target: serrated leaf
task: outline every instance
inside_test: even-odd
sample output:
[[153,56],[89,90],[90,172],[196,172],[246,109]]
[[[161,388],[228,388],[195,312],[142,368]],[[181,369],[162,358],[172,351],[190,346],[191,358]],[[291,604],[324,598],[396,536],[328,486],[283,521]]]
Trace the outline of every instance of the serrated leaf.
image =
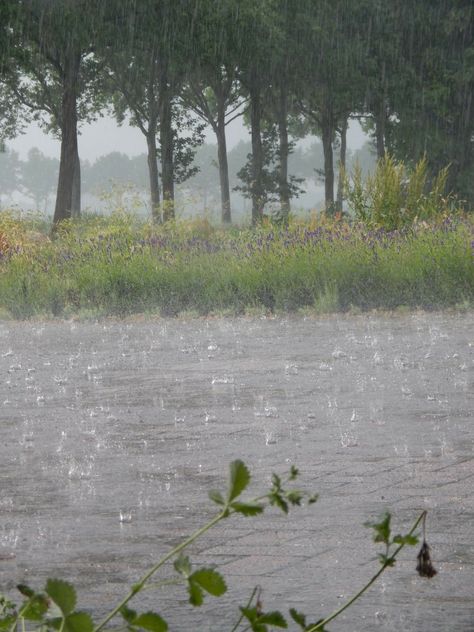
[[224,579],[220,573],[212,569],[207,568],[197,569],[189,578],[189,581],[195,582],[203,589],[210,594],[217,597],[222,595],[228,590]]
[[235,460],[230,465],[230,482],[228,496],[228,502],[232,501],[240,495],[247,487],[251,479],[250,473],[246,465],[240,460]]
[[273,473],[272,476],[272,482],[273,486],[279,490],[280,488],[281,490],[281,480],[279,476],[277,474]]
[[303,497],[303,493],[301,491],[297,490],[291,490],[286,493],[286,497],[291,504],[294,505],[300,506]]
[[121,615],[127,623],[133,623],[137,616],[137,612],[135,610],[131,609],[126,606],[122,606],[119,611]]
[[296,609],[292,608],[289,611],[290,615],[295,622],[304,630],[306,627],[306,616],[302,613],[298,612]]
[[395,564],[396,560],[393,558],[384,554],[379,554],[378,557],[381,564],[388,567],[393,567]]
[[288,503],[284,500],[280,494],[275,493],[270,496],[270,504],[275,505],[281,509],[284,513],[288,514]]
[[275,627],[283,628],[287,629],[288,625],[285,619],[282,614],[278,611],[275,611],[263,614],[258,618],[258,623],[271,625]]
[[256,503],[244,503],[236,501],[231,504],[231,506],[235,511],[244,515],[245,516],[254,516],[263,513],[264,509],[263,505]]
[[168,628],[168,624],[161,616],[156,613],[152,612],[147,612],[138,616],[133,623],[133,625],[142,629],[147,630],[151,632],[167,632]]
[[70,584],[62,580],[52,579],[48,579],[47,581],[45,590],[48,595],[60,609],[65,616],[73,612],[76,606],[76,602],[77,600],[75,588]]
[[41,620],[48,610],[49,604],[46,596],[38,593],[33,595],[23,606],[20,613],[22,617],[28,620],[37,621]]
[[257,619],[258,615],[256,607],[249,608],[247,607],[239,607],[240,610],[243,616],[251,623],[255,622],[256,618]]
[[85,612],[74,612],[65,617],[65,624],[63,630],[66,632],[93,632],[94,626],[91,616]]
[[189,580],[188,586],[188,590],[190,597],[189,602],[194,606],[198,607],[202,605],[204,598],[204,594],[201,588],[198,583]]
[[376,523],[365,523],[365,525],[375,530],[375,534],[373,539],[375,543],[383,542],[381,543],[389,544],[391,532],[391,513],[386,512],[383,516],[380,522]]
[[189,557],[180,554],[178,558],[174,562],[174,567],[177,572],[187,577],[190,575],[192,567]]
[[209,498],[215,503],[219,505],[225,505],[225,501],[220,491],[218,490],[210,490],[208,494]]

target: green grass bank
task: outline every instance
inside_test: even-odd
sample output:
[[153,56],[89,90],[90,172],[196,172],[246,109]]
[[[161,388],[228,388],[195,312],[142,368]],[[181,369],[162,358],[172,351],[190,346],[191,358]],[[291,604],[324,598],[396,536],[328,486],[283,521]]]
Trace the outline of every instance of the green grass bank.
[[258,228],[217,228],[204,221],[179,222],[164,226],[155,226],[120,212],[109,217],[89,216],[63,225],[53,240],[48,237],[47,228],[35,219],[21,219],[8,212],[0,212],[0,315],[7,318],[94,316],[123,316],[146,312],[172,316],[191,311],[197,314],[241,314],[258,308],[269,312],[292,311],[308,308],[320,313],[356,310],[411,308],[436,309],[474,305],[474,228],[471,220],[460,217],[445,217],[431,223],[421,222],[398,230],[370,229],[365,225],[317,220],[280,227],[268,224]]

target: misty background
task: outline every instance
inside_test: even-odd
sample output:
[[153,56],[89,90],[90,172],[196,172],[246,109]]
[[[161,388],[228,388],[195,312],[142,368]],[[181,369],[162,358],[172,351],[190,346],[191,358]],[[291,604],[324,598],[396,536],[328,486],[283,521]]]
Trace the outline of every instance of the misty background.
[[[98,120],[82,126],[78,140],[82,172],[82,191],[85,210],[108,213],[119,204],[146,217],[150,216],[149,187],[146,148],[142,133],[128,124],[119,125],[111,116],[104,116]],[[0,208],[18,207],[27,211],[37,211],[47,216],[53,215],[59,167],[60,141],[44,131],[36,124],[29,124],[23,134],[9,141],[4,152],[0,154]],[[184,217],[199,215],[218,221],[220,214],[220,199],[217,148],[212,130],[206,128],[204,144],[197,148],[193,164],[199,168],[198,173],[177,188],[177,197],[180,203],[178,214]],[[323,150],[320,138],[309,136],[298,142],[289,159],[290,174],[303,179],[303,192],[293,203],[293,212],[301,216],[324,207]],[[239,183],[237,173],[244,165],[251,150],[250,130],[243,123],[242,118],[238,118],[227,127],[230,185],[233,190]],[[365,172],[370,171],[376,164],[376,152],[374,142],[362,129],[358,121],[354,120],[350,124],[347,137],[349,170],[356,160]],[[231,199],[237,222],[249,218],[251,202],[238,191],[232,190]]]

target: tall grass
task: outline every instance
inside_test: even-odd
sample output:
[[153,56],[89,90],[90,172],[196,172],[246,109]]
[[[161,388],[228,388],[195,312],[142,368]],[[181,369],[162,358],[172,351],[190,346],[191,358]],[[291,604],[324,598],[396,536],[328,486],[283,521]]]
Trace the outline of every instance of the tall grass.
[[157,312],[163,315],[176,315],[190,310],[199,314],[222,313],[240,314],[255,308],[267,311],[292,311],[307,307],[321,312],[344,311],[351,309],[394,309],[401,305],[433,309],[474,302],[473,226],[469,221],[446,219],[437,223],[421,224],[395,231],[367,230],[363,225],[343,223],[313,225],[293,223],[287,228],[268,226],[255,230],[244,228],[222,229],[213,227],[207,222],[180,222],[158,227],[121,213],[108,218],[89,217],[62,225],[54,239],[41,237],[27,225],[11,217],[0,219],[0,307],[4,314],[19,319],[38,315],[68,317],[75,314],[122,315],[144,312]]
[[412,167],[387,155],[378,161],[374,173],[364,178],[360,165],[355,165],[351,175],[344,178],[344,186],[349,207],[356,219],[370,228],[384,228],[388,230],[395,230],[412,224],[416,221],[431,221],[441,215],[448,216],[453,210],[456,201],[450,194],[445,192],[449,167],[444,168],[434,177],[429,175],[427,158],[425,157]]

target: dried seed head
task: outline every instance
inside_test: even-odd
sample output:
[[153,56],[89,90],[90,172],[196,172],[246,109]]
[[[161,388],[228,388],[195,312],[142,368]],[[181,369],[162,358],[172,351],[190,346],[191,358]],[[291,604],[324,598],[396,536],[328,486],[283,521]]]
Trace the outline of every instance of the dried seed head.
[[430,548],[424,539],[423,543],[417,557],[418,563],[416,569],[420,576],[430,578],[434,577],[437,573],[436,569],[433,567],[430,555]]

